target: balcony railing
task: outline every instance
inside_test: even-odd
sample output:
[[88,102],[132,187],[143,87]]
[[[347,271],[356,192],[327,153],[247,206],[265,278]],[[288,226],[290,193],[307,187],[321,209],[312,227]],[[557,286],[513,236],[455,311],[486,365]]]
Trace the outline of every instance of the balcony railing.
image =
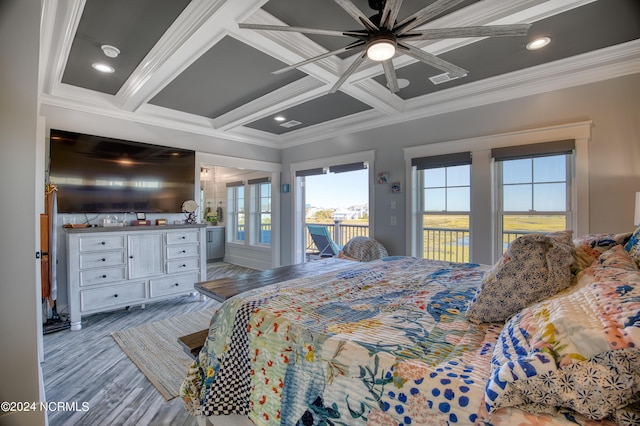
[[[335,220],[333,224],[322,224],[327,227],[333,239],[339,246],[344,246],[352,237],[361,236],[369,237],[369,224],[346,224],[339,220]],[[306,226],[305,227],[306,231],[305,243],[306,253],[313,253],[318,251],[310,235]]]
[[[469,229],[464,229],[423,227],[423,257],[427,259],[450,261],[451,262],[469,262]],[[515,230],[503,232],[503,252],[507,248],[510,243],[518,237],[522,235],[529,234],[542,231],[531,231]]]
[[[470,251],[469,250],[469,229],[441,228],[423,227],[423,257],[428,259],[449,261],[452,262],[469,262]],[[338,245],[342,246],[352,238],[358,236],[369,236],[369,229],[368,225],[362,224],[345,224],[340,221],[335,221],[334,224],[325,224],[329,230],[334,240]],[[510,243],[518,237],[524,235],[543,231],[533,231],[516,230],[503,232],[503,252]],[[307,229],[306,235],[305,245],[307,253],[318,252]]]

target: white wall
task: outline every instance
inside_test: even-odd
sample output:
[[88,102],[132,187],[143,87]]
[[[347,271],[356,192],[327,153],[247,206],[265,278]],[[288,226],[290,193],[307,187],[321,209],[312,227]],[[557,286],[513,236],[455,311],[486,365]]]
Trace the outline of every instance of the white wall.
[[[405,184],[405,166],[402,148],[408,147],[590,120],[595,123],[589,147],[590,232],[624,232],[633,230],[633,194],[640,189],[640,73],[607,81],[555,91],[504,102],[463,110],[378,129],[338,137],[285,149],[282,153],[283,170],[288,170],[290,164],[315,158],[343,155],[368,149],[376,149],[375,172],[389,171],[391,181],[400,180]],[[406,240],[404,230],[406,225],[405,198],[408,194],[405,187],[402,194],[392,194],[387,186],[374,185],[376,204],[370,211],[376,228],[376,238],[384,244],[392,255],[406,254]],[[291,230],[283,225],[281,259],[291,259]],[[292,223],[292,196],[282,197],[282,223]],[[397,217],[397,226],[391,226],[389,218],[392,214]],[[396,199],[397,210],[392,211],[389,204]]]
[[[37,210],[36,198],[45,196],[36,192],[43,182],[36,182],[36,176],[42,176],[36,169],[37,152],[37,124],[38,118],[37,101],[39,41],[40,1],[6,0],[0,3],[0,54],[2,58],[0,69],[0,137],[3,154],[0,158],[1,199],[0,208],[0,234],[2,238],[2,251],[0,257],[0,340],[2,347],[0,351],[0,401],[18,401],[37,402],[41,400],[41,383],[37,349],[39,292],[35,254],[38,248],[36,242],[39,237],[36,224]],[[9,414],[0,411],[0,425],[45,425],[45,414],[39,411],[23,413]],[[15,46],[19,39],[20,47]]]

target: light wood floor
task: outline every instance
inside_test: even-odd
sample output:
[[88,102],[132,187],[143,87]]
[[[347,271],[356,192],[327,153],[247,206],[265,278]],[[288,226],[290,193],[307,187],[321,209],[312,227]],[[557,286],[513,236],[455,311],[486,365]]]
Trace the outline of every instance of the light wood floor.
[[[185,412],[179,397],[167,402],[147,379],[122,351],[111,336],[113,332],[207,308],[220,304],[212,299],[200,303],[199,297],[186,296],[167,301],[147,304],[145,309],[137,307],[83,317],[82,330],[73,332],[66,330],[44,335],[45,361],[42,366],[47,402],[76,402],[81,409],[84,401],[90,406],[87,411],[70,412],[60,411],[48,412],[50,426],[72,425],[196,425],[196,420]],[[208,270],[208,279],[251,271],[246,269],[226,264],[210,264]]]

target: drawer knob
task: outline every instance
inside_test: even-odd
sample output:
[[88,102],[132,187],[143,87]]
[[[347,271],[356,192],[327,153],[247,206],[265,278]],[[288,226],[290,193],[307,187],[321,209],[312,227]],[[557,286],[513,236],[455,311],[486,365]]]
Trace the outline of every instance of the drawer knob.
[[183,264],[182,267],[186,267],[186,264]]
[[104,279],[107,278],[107,275],[102,275],[103,280]]
[[117,298],[118,296],[118,294],[114,294],[114,297]]
[[107,242],[103,241],[102,240],[101,245],[106,245],[106,243]]
[[186,236],[182,236],[181,239],[186,239]]
[[179,283],[175,283],[175,286],[178,287],[179,285]]
[[182,253],[186,253],[186,250],[182,250]]
[[130,255],[129,258],[132,259],[134,258],[133,255]]
[[107,260],[104,258],[103,258],[100,260],[104,262]]

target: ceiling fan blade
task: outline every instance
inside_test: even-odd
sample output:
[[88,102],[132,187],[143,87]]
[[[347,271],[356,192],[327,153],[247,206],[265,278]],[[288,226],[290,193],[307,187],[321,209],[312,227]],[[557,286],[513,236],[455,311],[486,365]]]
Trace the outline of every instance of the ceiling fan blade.
[[353,4],[351,0],[333,0],[340,6],[356,20],[362,24],[366,29],[374,31],[378,31],[379,29],[358,7]]
[[382,62],[382,64],[386,78],[388,86],[391,92],[394,93],[398,92],[399,90],[395,69],[393,65],[392,60],[387,60]]
[[433,3],[405,19],[393,28],[395,29],[397,35],[401,35],[426,22],[436,16],[463,2],[465,0],[438,0]]
[[402,4],[402,0],[386,0],[385,4],[380,22],[381,27],[391,30],[393,27]]
[[438,39],[455,38],[478,37],[513,36],[526,36],[531,24],[514,24],[512,25],[478,26],[470,27],[458,27],[435,29],[429,29],[409,32],[402,35],[402,40],[423,40]]
[[313,34],[335,36],[342,36],[365,37],[366,34],[353,31],[343,31],[320,29],[315,29],[300,27],[257,24],[245,23],[239,23],[239,28],[246,29],[275,31],[296,32],[308,34]]
[[345,47],[316,56],[300,62],[272,72],[271,74],[277,75],[300,67],[316,61],[354,49],[357,51],[362,50],[365,44],[363,41],[359,41]]
[[436,56],[410,45],[402,43],[398,43],[398,47],[402,49],[404,53],[418,60],[441,70],[449,73],[457,77],[462,77],[468,74],[468,71]]
[[366,52],[359,57],[355,60],[353,62],[337,81],[334,85],[330,90],[329,93],[335,93],[352,74],[353,74],[366,58]]

